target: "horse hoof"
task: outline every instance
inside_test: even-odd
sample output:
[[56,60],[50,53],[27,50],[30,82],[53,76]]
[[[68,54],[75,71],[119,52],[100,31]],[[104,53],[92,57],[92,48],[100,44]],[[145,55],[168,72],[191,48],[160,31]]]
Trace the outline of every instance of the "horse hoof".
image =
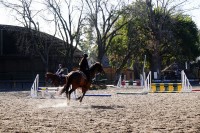
[[81,96],[75,99],[80,100]]
[[77,98],[75,98],[75,101],[80,100]]
[[67,99],[67,106],[71,105],[70,104],[70,103]]

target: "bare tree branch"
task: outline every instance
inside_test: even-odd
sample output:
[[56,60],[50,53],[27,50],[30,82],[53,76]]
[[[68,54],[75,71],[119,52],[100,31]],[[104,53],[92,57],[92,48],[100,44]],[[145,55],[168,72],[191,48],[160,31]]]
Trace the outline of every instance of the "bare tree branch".
[[[64,0],[64,2],[53,0],[45,0],[45,4],[49,9],[52,14],[57,17],[54,17],[55,25],[57,25],[58,30],[64,42],[64,48],[66,59],[66,61],[69,67],[69,69],[71,69],[73,65],[73,59],[74,53],[77,48],[77,47],[79,44],[80,37],[80,33],[82,28],[83,22],[83,15],[82,17],[83,11],[83,4],[84,3],[79,3],[81,7],[80,8],[76,8],[76,6],[72,4],[72,1],[70,0]],[[66,10],[62,10],[62,6],[60,5],[65,5],[67,8],[64,9]],[[78,16],[78,20],[74,19],[75,18],[74,15]],[[82,0],[80,1],[82,2]],[[66,14],[63,14],[64,13]]]
[[87,8],[88,19],[86,20],[89,20],[88,23],[92,23],[94,26],[96,37],[96,43],[98,46],[98,59],[101,63],[103,57],[105,54],[109,46],[112,39],[116,34],[117,36],[116,32],[125,25],[126,22],[117,28],[115,30],[114,26],[118,19],[119,19],[120,13],[118,12],[121,8],[123,4],[122,5],[121,0],[119,1],[118,2],[115,6],[110,3],[112,1],[106,0],[96,0],[94,1],[90,0],[86,0]]

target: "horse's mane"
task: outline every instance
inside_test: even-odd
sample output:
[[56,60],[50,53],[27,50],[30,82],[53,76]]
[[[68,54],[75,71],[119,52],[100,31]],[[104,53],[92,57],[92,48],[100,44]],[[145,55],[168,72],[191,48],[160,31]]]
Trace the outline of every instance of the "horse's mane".
[[48,74],[53,74],[55,73],[49,72],[45,73]]

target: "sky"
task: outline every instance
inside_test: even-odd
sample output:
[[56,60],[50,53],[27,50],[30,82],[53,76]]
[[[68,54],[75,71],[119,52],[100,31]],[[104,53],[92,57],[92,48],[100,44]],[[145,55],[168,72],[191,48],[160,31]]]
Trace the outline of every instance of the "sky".
[[[196,7],[196,9],[186,12],[185,13],[191,16],[193,20],[196,24],[199,30],[200,28],[200,0],[188,0],[189,2],[190,3],[186,5],[182,8],[187,9],[193,9],[191,8]],[[13,12],[12,12],[1,5],[0,6],[0,24],[11,25],[15,25],[19,26],[20,25],[19,22],[16,21],[15,17],[11,16],[13,15]],[[49,25],[45,24],[46,23],[39,21],[41,22],[40,26],[40,30],[47,33],[51,33],[52,28],[49,28]],[[36,6],[38,6],[37,3]],[[178,1],[180,0],[176,0]]]
[[191,16],[193,20],[196,24],[199,30],[200,28],[200,0],[189,0],[191,1],[190,4],[186,5],[185,8],[186,9],[190,9],[194,7],[195,9],[188,12],[185,13]]

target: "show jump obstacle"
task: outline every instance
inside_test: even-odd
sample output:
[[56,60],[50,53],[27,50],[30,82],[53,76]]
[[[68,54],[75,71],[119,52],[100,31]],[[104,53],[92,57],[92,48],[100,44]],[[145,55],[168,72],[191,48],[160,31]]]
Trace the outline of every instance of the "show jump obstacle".
[[[151,70],[148,74],[145,80],[145,77],[144,79],[144,86],[142,92],[139,92],[139,94],[154,93],[172,93],[189,92],[193,92],[192,87],[185,73],[184,74],[184,70],[182,70],[181,73],[181,82],[179,83],[152,83],[152,78],[151,80],[152,75],[151,74]],[[121,81],[121,77],[120,75],[119,80],[117,86],[119,88],[123,87],[122,80]],[[124,92],[120,92],[116,94],[136,94],[131,92],[128,92],[130,93]],[[199,91],[198,89],[197,91]]]
[[42,94],[42,98],[45,98],[45,94],[49,96],[50,97],[51,97],[53,96],[49,93],[54,92],[55,93],[61,88],[63,87],[39,87],[39,74],[37,74],[35,79],[31,88],[31,97],[33,98],[37,98],[38,96],[38,92],[41,92]]
[[37,97],[37,93],[39,82],[39,74],[37,74],[35,79],[31,88],[31,96],[32,98],[36,98]]
[[181,83],[151,83],[151,70],[149,73],[145,81],[144,88],[145,91],[153,93],[169,93],[190,92],[192,91],[192,87],[186,75],[182,69],[181,74]]
[[[62,88],[63,87],[39,87],[39,74],[37,74],[35,79],[31,88],[31,97],[34,98],[38,98],[38,92],[41,92],[42,94],[42,98],[45,98],[45,95],[49,95],[47,96],[51,98],[54,97],[51,93],[54,93],[55,94],[58,90]],[[89,96],[104,97],[109,97],[112,95],[110,94],[85,94],[85,96]],[[76,98],[76,92],[72,93],[74,94],[73,97]]]

